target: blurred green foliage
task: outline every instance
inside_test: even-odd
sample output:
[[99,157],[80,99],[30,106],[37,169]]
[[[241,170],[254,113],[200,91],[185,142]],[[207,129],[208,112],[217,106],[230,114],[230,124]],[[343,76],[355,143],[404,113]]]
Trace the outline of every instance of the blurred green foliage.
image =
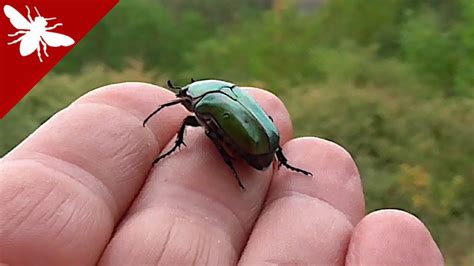
[[363,178],[368,210],[383,208],[399,208],[414,213],[427,224],[441,247],[448,263],[454,265],[472,265],[474,257],[474,141],[474,2],[467,0],[442,1],[438,0],[332,0],[314,12],[301,12],[296,0],[284,9],[272,7],[272,1],[218,1],[124,0],[82,41],[72,51],[0,124],[0,154],[5,154],[53,114],[89,90],[109,83],[134,80],[162,84],[169,78],[183,84],[190,79],[219,78],[242,84],[262,87],[275,93],[283,99],[292,115],[296,134],[319,136],[341,144],[354,156]]

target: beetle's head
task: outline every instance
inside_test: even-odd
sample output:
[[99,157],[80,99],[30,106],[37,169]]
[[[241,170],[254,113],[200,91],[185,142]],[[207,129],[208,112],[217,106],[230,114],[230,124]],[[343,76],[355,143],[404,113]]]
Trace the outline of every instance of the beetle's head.
[[189,85],[182,87],[174,86],[170,80],[168,80],[167,84],[169,88],[170,89],[174,92],[177,98],[181,98],[183,100],[182,103],[185,107],[187,109],[192,112],[193,111],[193,107],[192,98],[187,92],[188,92]]
[[182,87],[177,86],[173,85],[171,81],[169,80],[168,79],[167,84],[169,89],[173,91],[178,98],[183,98],[187,96],[187,94],[188,86]]
[[179,88],[179,90],[177,90],[175,94],[176,94],[177,97],[182,98],[188,97],[187,90],[188,92],[188,87],[186,86],[187,87]]

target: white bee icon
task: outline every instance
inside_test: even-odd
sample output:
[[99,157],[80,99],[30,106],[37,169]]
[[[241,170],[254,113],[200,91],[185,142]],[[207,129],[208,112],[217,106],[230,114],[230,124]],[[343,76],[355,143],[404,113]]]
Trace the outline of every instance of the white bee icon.
[[47,21],[57,19],[55,18],[45,18],[41,16],[36,7],[34,7],[38,16],[33,20],[30,14],[30,9],[25,5],[28,12],[28,20],[12,6],[5,5],[3,9],[5,14],[10,20],[11,24],[19,31],[13,34],[8,34],[9,37],[12,37],[24,34],[12,42],[6,43],[9,45],[20,42],[20,54],[25,57],[31,54],[36,50],[40,62],[43,62],[41,55],[41,50],[40,43],[43,47],[43,52],[48,58],[47,46],[55,47],[64,46],[69,46],[74,44],[74,40],[70,37],[66,35],[49,31],[63,25],[62,23],[58,23],[50,27],[46,27],[48,23]]

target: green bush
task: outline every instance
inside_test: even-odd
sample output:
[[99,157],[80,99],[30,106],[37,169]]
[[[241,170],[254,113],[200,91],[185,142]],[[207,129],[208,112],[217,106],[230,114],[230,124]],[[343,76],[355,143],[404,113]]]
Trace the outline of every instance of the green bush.
[[409,5],[408,1],[392,0],[381,1],[375,0],[368,0],[364,1],[356,0],[331,0],[318,16],[320,28],[318,28],[321,41],[331,45],[339,45],[341,41],[348,40],[353,41],[359,45],[371,45],[378,44],[381,53],[388,54],[396,54],[398,49],[399,29],[400,18],[405,10]]
[[426,11],[420,15],[414,16],[406,22],[402,31],[401,41],[403,50],[407,59],[414,67],[421,76],[431,85],[441,90],[444,95],[451,96],[455,95],[454,86],[454,80],[456,73],[459,56],[459,49],[454,37],[450,35],[455,33],[446,32],[442,31],[439,18],[434,11]]
[[439,11],[431,8],[425,8],[415,12],[409,12],[401,32],[401,47],[406,60],[411,64],[423,80],[433,88],[432,95],[439,91],[446,96],[454,96],[473,97],[474,79],[474,60],[472,55],[474,54],[474,33],[473,29],[474,21],[474,6],[470,0],[459,1],[459,5],[455,5],[457,11],[453,11],[456,15],[446,22],[446,16],[442,16]]
[[461,91],[461,94],[469,97],[474,98],[474,51],[474,6],[471,0],[467,0],[462,1],[463,5],[462,12],[462,19],[458,26],[460,36],[459,38],[462,45],[462,50],[458,51],[459,55],[458,70],[454,83],[457,89]]
[[223,28],[215,37],[201,43],[197,44],[195,48],[186,54],[187,62],[191,67],[185,74],[203,77],[225,77],[232,80],[255,80],[273,84],[299,82],[303,79],[315,79],[318,75],[306,61],[315,42],[309,41],[311,30],[305,26],[303,17],[293,12],[285,13],[283,17],[275,13],[267,13],[256,19],[248,20],[239,24]]
[[139,59],[144,62],[146,68],[161,68],[170,71],[176,71],[184,67],[183,52],[189,50],[197,42],[209,36],[213,29],[207,24],[203,16],[192,10],[185,10],[180,14],[179,19],[173,16],[168,8],[156,1],[146,0],[126,0],[120,2],[71,52],[55,69],[56,72],[78,72],[84,65],[96,62],[107,65],[116,69],[120,69],[125,66],[130,58]]
[[202,1],[134,0],[123,0],[89,33],[85,37],[55,69],[56,72],[78,72],[82,66],[95,62],[107,65],[115,69],[120,69],[127,65],[127,60],[131,58],[143,61],[147,69],[156,68],[164,69],[168,72],[176,73],[187,67],[184,57],[185,52],[191,50],[196,44],[210,37],[216,32],[217,28],[247,17],[254,16],[261,9],[267,8],[263,2],[247,0],[243,1],[226,0],[217,2],[213,0]]
[[317,23],[318,19],[299,14],[292,9],[283,14],[273,13],[267,13],[257,20],[248,21],[240,25],[225,29],[215,37],[199,44],[185,56],[191,68],[183,72],[184,76],[225,78],[236,81],[253,81],[263,85],[271,91],[278,92],[301,84],[312,83],[334,83],[353,84],[360,87],[371,85],[383,88],[402,90],[414,90],[421,95],[430,94],[426,87],[420,85],[418,77],[414,75],[411,66],[395,58],[382,58],[377,55],[377,45],[363,47],[352,41],[342,41],[336,46],[328,46],[320,43],[318,35],[309,25]]
[[[465,245],[464,252],[474,248],[472,241],[474,231],[456,230],[456,225],[465,227],[474,223],[474,175],[474,143],[471,138],[474,134],[474,124],[474,100],[449,100],[420,98],[406,93],[398,93],[394,90],[382,90],[377,87],[365,87],[361,89],[352,85],[332,85],[304,86],[287,91],[282,96],[290,111],[297,135],[314,135],[335,141],[345,147],[354,157],[359,167],[363,180],[368,211],[383,208],[397,208],[406,210],[418,216],[427,224],[442,247],[448,254],[448,261],[457,265],[467,253],[460,252],[460,246]],[[453,242],[463,243],[453,247]],[[456,252],[458,257],[449,257]]]

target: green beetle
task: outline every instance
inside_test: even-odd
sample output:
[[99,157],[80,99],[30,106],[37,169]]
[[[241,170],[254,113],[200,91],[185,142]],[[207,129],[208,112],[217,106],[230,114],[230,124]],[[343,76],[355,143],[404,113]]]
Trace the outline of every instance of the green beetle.
[[150,118],[164,108],[178,104],[182,104],[186,109],[195,114],[185,117],[179,130],[175,144],[171,149],[157,158],[153,163],[154,164],[172,153],[182,145],[186,146],[183,139],[186,126],[198,127],[203,126],[206,134],[213,142],[226,163],[231,169],[240,187],[245,189],[232,163],[232,158],[227,151],[230,150],[246,161],[249,165],[259,170],[267,168],[272,162],[275,154],[279,162],[279,167],[283,165],[291,170],[307,175],[313,175],[309,172],[289,165],[279,144],[280,136],[272,118],[266,114],[259,104],[248,94],[237,86],[229,82],[217,80],[208,80],[194,81],[192,78],[191,83],[182,88],[173,86],[169,80],[167,86],[177,91],[175,100],[161,105],[144,120],[143,127]]

